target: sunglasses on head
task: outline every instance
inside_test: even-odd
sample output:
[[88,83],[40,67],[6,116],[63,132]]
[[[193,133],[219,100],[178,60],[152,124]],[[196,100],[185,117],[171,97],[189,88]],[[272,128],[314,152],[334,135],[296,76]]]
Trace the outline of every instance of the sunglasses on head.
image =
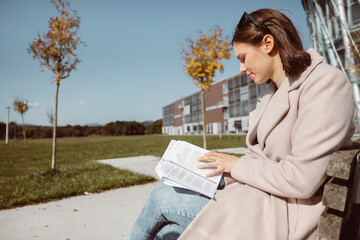
[[259,21],[255,18],[249,14],[245,12],[244,12],[237,26],[237,27],[240,31],[240,27],[243,22],[247,19],[249,19],[252,23],[258,27],[265,28],[263,29],[267,30],[270,34],[271,32],[268,27],[266,27],[263,23]]

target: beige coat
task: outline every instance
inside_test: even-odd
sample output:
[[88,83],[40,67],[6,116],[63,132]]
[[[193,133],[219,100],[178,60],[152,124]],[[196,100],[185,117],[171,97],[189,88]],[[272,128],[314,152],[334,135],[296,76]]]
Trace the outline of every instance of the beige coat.
[[231,171],[232,183],[227,178],[227,186],[208,203],[180,237],[181,240],[208,240],[223,239],[228,240],[237,239],[241,240],[288,239],[316,239],[316,229],[319,217],[324,208],[321,201],[322,193],[321,188],[325,179],[325,174],[329,159],[329,154],[342,147],[351,145],[350,139],[354,131],[353,121],[355,109],[351,85],[344,74],[339,70],[323,63],[323,58],[310,48],[312,63],[297,79],[286,78],[278,90],[272,81],[264,95],[258,102],[256,108],[249,116],[249,132],[246,139],[248,150],[246,154],[242,156]]

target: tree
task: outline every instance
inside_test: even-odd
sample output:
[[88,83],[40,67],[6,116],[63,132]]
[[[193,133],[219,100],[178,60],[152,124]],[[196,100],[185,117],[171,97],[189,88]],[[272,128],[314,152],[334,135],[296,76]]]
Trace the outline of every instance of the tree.
[[204,92],[209,90],[213,81],[212,79],[215,75],[215,71],[223,72],[223,65],[221,61],[223,59],[229,59],[230,55],[231,45],[226,41],[227,37],[223,37],[222,30],[219,26],[215,26],[208,30],[208,34],[204,34],[199,30],[197,38],[193,39],[188,36],[185,40],[185,44],[180,44],[182,58],[184,62],[185,73],[190,77],[201,90],[202,119],[203,125],[203,145],[206,150],[206,131],[205,108]]
[[9,125],[9,137],[11,137],[11,133],[13,133],[13,137],[15,141],[16,140],[17,134],[17,126],[16,122],[10,122]]
[[65,0],[51,0],[52,4],[54,4],[59,15],[53,18],[50,18],[49,25],[49,31],[41,36],[39,32],[34,40],[29,47],[28,52],[33,55],[33,58],[39,60],[41,67],[51,70],[54,78],[54,83],[56,84],[55,105],[53,124],[53,143],[52,162],[51,166],[52,170],[56,170],[56,136],[58,104],[58,97],[60,81],[68,77],[69,77],[71,71],[76,70],[76,67],[80,61],[75,51],[79,45],[85,45],[77,36],[78,28],[79,30],[80,19],[77,15],[77,12],[70,9],[70,4]]
[[161,134],[162,132],[162,119],[161,119],[154,121],[152,124],[146,127],[146,133],[149,134]]
[[27,147],[26,138],[26,134],[25,130],[23,114],[29,109],[28,101],[19,98],[15,98],[13,103],[14,109],[17,112],[21,114],[23,129],[24,142],[25,150]]
[[353,31],[351,35],[355,42],[355,47],[350,41],[349,45],[354,58],[354,68],[355,72],[360,73],[360,51],[359,53],[360,47],[360,30],[356,31]]
[[0,138],[4,138],[5,140],[6,132],[6,124],[4,122],[0,122]]

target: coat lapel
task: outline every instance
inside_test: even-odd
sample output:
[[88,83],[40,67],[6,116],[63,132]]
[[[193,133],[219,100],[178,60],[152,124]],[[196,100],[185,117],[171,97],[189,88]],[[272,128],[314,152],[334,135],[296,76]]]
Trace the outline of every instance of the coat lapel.
[[262,149],[264,149],[266,140],[268,136],[273,129],[287,113],[289,109],[290,104],[289,103],[288,78],[286,78],[283,83],[273,96],[270,101],[267,105],[263,113],[258,122],[259,127],[257,133],[258,141]]
[[249,114],[249,132],[247,135],[247,145],[255,145],[257,142],[257,130],[259,122],[263,113],[266,108],[267,105],[270,101],[272,97],[276,90],[276,85],[272,82],[270,82],[270,83],[267,90],[262,98],[258,100],[257,106],[256,109]]

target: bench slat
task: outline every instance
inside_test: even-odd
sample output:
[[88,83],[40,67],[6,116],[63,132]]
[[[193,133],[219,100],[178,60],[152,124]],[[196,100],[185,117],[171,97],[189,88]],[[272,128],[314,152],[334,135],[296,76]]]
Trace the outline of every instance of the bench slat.
[[342,217],[333,214],[328,212],[330,208],[326,208],[323,212],[320,217],[320,221],[318,227],[318,234],[319,236],[328,240],[339,240],[343,222],[344,221]]
[[[335,177],[333,177],[325,184],[323,198],[322,200],[324,205],[331,208],[339,211],[344,212],[346,206],[348,195],[349,190],[348,186],[341,185],[336,183],[336,181]],[[343,184],[345,183],[340,183]]]
[[359,149],[349,149],[351,150],[346,150],[338,151],[332,154],[329,163],[327,170],[327,175],[329,176],[333,176],[341,179],[348,180],[350,176],[351,172],[351,169],[353,161],[354,156],[359,152]]

